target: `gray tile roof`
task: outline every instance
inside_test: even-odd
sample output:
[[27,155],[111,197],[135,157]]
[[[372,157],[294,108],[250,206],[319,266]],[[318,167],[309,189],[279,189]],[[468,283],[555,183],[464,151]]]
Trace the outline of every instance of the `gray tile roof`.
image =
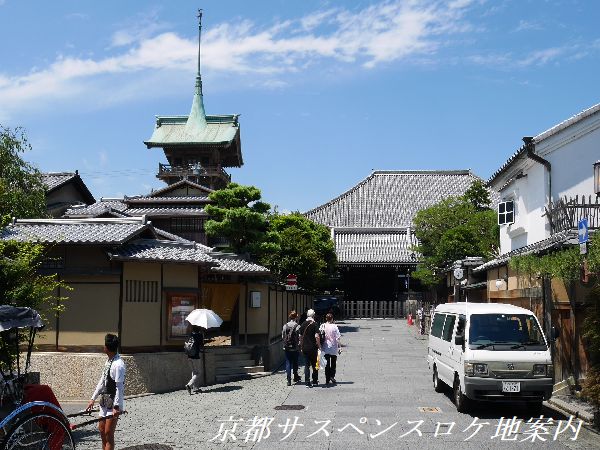
[[[376,171],[351,189],[325,204],[306,212],[305,216],[314,221],[331,227],[392,228],[403,228],[410,227],[417,212],[438,202],[447,197],[463,195],[473,182],[479,178],[466,169],[458,171]],[[494,192],[491,197],[498,197]]]
[[111,259],[125,261],[150,261],[199,264],[214,265],[218,264],[217,260],[211,257],[205,248],[199,248],[193,245],[172,242],[152,240],[140,240],[125,245],[117,249],[110,252]]
[[208,198],[208,196],[190,196],[168,197],[157,197],[142,196],[138,197],[125,197],[123,201],[127,205],[150,204],[205,204],[211,202]]
[[96,244],[115,245],[122,244],[127,241],[147,230],[154,236],[151,226],[138,219],[125,219],[39,219],[17,220],[0,231],[0,240],[14,240],[22,242],[34,242],[80,244]]
[[[169,241],[172,241],[191,245],[194,244],[194,241],[191,241],[179,236],[166,231],[155,227],[154,229],[159,238],[163,238]],[[212,248],[201,244],[196,244],[206,248],[206,252],[212,250]]]
[[413,234],[406,230],[392,229],[362,229],[334,229],[334,241],[339,264],[387,264],[416,263],[418,255],[413,252],[412,247],[416,245],[417,241]]
[[125,212],[130,215],[136,217],[140,217],[144,215],[151,217],[166,216],[170,217],[175,216],[182,217],[186,216],[188,217],[207,216],[207,213],[202,208],[194,207],[150,207],[146,208],[136,207],[127,208]]
[[[115,212],[124,213],[129,216],[140,217],[144,215],[151,216],[205,216],[207,215],[203,209],[193,204],[186,206],[177,204],[163,207],[158,204],[148,207],[137,207],[143,205],[129,205],[125,203],[125,200],[113,199],[102,200],[86,207],[76,207],[70,208],[65,212],[64,217],[70,218],[85,217],[97,217],[104,214]],[[168,204],[169,202],[162,202]]]
[[182,179],[172,184],[160,189],[154,191],[147,197],[157,197],[166,198],[162,195],[171,191],[178,189],[184,186],[188,186],[194,189],[206,192],[207,195],[215,191],[207,187],[191,181],[186,179]]
[[553,249],[556,249],[568,246],[576,245],[578,242],[577,230],[565,230],[548,238],[504,254],[495,259],[489,261],[473,269],[473,272],[480,272],[507,264],[511,257],[522,255],[533,254]]
[[[534,142],[537,144],[548,138],[581,121],[588,117],[600,112],[600,103],[584,110],[579,113],[539,134],[534,137]],[[487,182],[488,185],[493,182],[496,178],[510,168],[515,162],[526,154],[526,148],[523,144],[516,152],[512,154],[502,166],[494,172]]]
[[102,200],[85,207],[74,207],[70,208],[65,212],[64,217],[70,218],[81,217],[96,217],[111,211],[111,210],[115,211],[124,212],[127,208],[127,206],[122,199],[100,199]]
[[225,257],[221,256],[217,253],[211,253],[211,256],[218,262],[218,266],[213,267],[210,269],[212,272],[223,273],[261,274],[268,274],[271,272],[266,267],[250,262],[244,260],[238,257]]
[[50,172],[48,173],[42,173],[42,181],[47,190],[50,191],[68,182],[76,177],[76,173],[68,172]]
[[111,259],[124,261],[157,262],[169,262],[185,264],[205,264],[211,266],[211,271],[219,273],[258,274],[270,274],[266,267],[243,260],[238,255],[223,254],[212,252],[210,248],[199,244],[189,244],[148,239],[142,239],[127,244],[109,253]]

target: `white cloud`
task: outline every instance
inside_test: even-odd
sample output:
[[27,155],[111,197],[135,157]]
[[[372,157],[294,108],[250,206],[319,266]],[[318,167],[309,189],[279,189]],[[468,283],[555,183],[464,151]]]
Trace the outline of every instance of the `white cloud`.
[[513,32],[517,32],[533,30],[538,31],[536,30],[541,30],[543,29],[542,25],[538,22],[533,21],[529,21],[521,19],[519,22],[517,26],[513,31]]
[[[286,82],[281,79],[284,73],[295,73],[325,62],[345,63],[370,69],[410,57],[430,57],[445,41],[449,35],[469,31],[469,25],[463,19],[464,10],[471,4],[470,0],[439,1],[389,0],[360,10],[336,9],[315,12],[293,20],[280,21],[268,27],[259,27],[249,21],[222,23],[209,29],[203,34],[202,63],[204,73],[253,74],[265,80],[253,80],[254,85],[282,88]],[[85,98],[90,107],[108,103],[105,98],[114,98],[115,83],[105,82],[118,76],[126,98],[142,94],[135,86],[147,78],[168,70],[193,73],[196,61],[197,43],[195,38],[185,38],[173,32],[160,32],[167,26],[158,21],[156,11],[136,21],[140,25],[124,26],[112,35],[111,46],[103,57],[89,58],[62,56],[44,68],[39,68],[23,74],[0,74],[0,101],[6,114],[14,110],[34,110],[50,106],[55,107],[56,103]],[[143,96],[156,95],[167,89],[162,82],[161,89],[144,90]]]

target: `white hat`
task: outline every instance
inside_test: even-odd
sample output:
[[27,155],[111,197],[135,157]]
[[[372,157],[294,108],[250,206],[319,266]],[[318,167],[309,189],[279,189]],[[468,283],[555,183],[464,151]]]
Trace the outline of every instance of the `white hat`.
[[309,309],[307,312],[307,317],[314,317],[315,313],[316,312],[312,309]]

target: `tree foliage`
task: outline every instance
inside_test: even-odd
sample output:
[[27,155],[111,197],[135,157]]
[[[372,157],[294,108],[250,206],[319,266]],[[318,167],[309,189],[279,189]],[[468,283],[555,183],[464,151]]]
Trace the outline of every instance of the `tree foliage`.
[[249,253],[256,244],[264,241],[268,228],[268,213],[270,205],[261,201],[261,193],[259,189],[253,186],[245,186],[234,183],[230,183],[226,188],[212,193],[208,197],[216,203],[206,206],[205,210],[212,218],[206,222],[205,227],[207,235],[224,237],[228,240],[231,250],[237,253]]
[[442,270],[454,261],[470,256],[481,256],[488,259],[496,255],[499,247],[499,230],[495,211],[489,209],[490,200],[488,192],[480,181],[475,181],[463,196],[446,198],[437,204],[418,212],[414,220],[415,234],[420,244],[414,249],[422,254],[422,260],[413,275],[426,285],[435,285],[441,280]]
[[336,262],[335,248],[328,227],[314,223],[297,212],[288,215],[280,215],[276,214],[271,217],[267,243],[263,247],[260,262],[269,268],[274,275],[282,282],[289,273],[297,275],[299,284],[304,288],[313,289],[321,287],[335,270]]
[[[38,243],[25,243],[13,241],[0,241],[0,301],[4,304],[31,307],[35,309],[51,310],[62,309],[62,297],[57,297],[58,287],[69,289],[65,284],[57,280],[56,275],[40,275],[38,271],[46,256],[46,247]],[[22,154],[31,148],[22,129],[11,130],[0,126],[0,207],[1,227],[5,226],[12,217],[23,218],[38,218],[46,216],[45,192],[40,172],[22,158]]]
[[23,218],[46,217],[45,191],[40,172],[33,166],[22,158],[22,154],[31,149],[23,130],[19,128],[13,130],[0,126],[0,225],[6,224],[12,217]]
[[288,274],[296,274],[300,285],[305,288],[312,289],[319,287],[335,269],[336,261],[334,247],[327,227],[316,224],[298,213],[283,215],[270,211],[269,204],[262,202],[260,190],[253,186],[246,186],[230,183],[226,188],[210,194],[210,198],[216,204],[207,206],[205,211],[212,216],[205,226],[207,234],[215,237],[220,236],[226,238],[230,243],[230,250],[239,253],[245,253],[267,267],[279,281],[283,281]]

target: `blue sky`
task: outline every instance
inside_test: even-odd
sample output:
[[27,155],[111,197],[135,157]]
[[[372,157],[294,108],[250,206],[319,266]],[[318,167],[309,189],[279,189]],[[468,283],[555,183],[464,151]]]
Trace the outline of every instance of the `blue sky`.
[[208,114],[240,114],[244,167],[230,170],[234,181],[259,187],[265,200],[283,211],[311,209],[337,196],[376,170],[423,169],[469,169],[486,179],[521,145],[521,136],[536,134],[600,101],[597,82],[600,71],[600,3],[591,1],[511,0],[392,1],[242,0],[193,2],[89,0],[55,1],[0,0],[0,125],[25,127],[34,151],[25,156],[43,171],[79,171],[96,198],[148,193],[163,184],[155,178],[159,162],[166,162],[160,149],[147,150],[142,141],[151,137],[155,115],[189,114],[193,94],[197,45],[196,8],[204,8],[202,64],[205,106]]

